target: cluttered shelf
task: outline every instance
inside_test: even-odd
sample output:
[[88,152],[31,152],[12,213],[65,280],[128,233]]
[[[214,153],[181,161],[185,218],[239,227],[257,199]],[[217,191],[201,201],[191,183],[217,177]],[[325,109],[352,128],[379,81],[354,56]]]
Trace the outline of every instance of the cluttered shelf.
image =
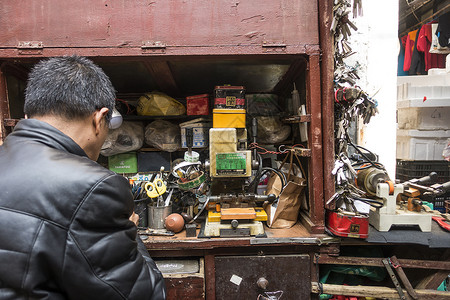
[[184,115],[170,116],[166,115],[154,116],[131,115],[124,115],[123,118],[126,121],[151,121],[161,119],[171,120],[188,121],[193,120],[200,117],[208,117],[208,116],[188,115]]

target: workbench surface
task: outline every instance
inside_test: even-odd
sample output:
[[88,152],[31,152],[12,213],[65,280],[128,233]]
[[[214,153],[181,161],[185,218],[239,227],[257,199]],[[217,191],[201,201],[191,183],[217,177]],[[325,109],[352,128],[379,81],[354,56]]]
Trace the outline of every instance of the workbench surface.
[[[234,237],[220,238],[216,237],[210,238],[186,237],[186,230],[172,236],[150,236],[144,243],[146,247],[153,250],[160,249],[178,249],[182,248],[195,249],[209,249],[219,247],[243,247],[255,245],[313,245],[317,246],[326,243],[339,241],[325,234],[311,234],[302,224],[298,223],[292,227],[287,229],[273,229],[265,226],[265,232],[267,236],[263,238],[249,237]],[[197,237],[200,231],[199,225],[197,228]]]

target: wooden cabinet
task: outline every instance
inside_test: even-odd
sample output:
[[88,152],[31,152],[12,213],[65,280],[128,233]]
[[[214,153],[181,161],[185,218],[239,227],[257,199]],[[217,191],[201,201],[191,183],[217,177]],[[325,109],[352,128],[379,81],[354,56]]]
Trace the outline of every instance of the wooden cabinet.
[[131,94],[138,95],[155,90],[163,91],[172,96],[182,98],[211,91],[215,85],[227,83],[246,86],[247,93],[273,93],[285,99],[282,107],[286,110],[290,109],[288,102],[294,82],[300,91],[302,103],[306,105],[307,117],[301,121],[309,123],[307,147],[310,151],[306,160],[308,176],[308,205],[302,213],[302,220],[311,232],[321,233],[324,229],[324,201],[333,191],[334,185],[329,171],[333,160],[333,154],[332,93],[322,93],[322,89],[331,90],[332,72],[324,71],[329,65],[329,50],[332,45],[327,27],[332,1],[309,1],[305,0],[283,1],[194,1],[122,1],[114,0],[97,2],[80,0],[74,1],[68,6],[56,0],[37,0],[31,4],[5,0],[0,3],[0,27],[8,29],[0,31],[0,120],[2,141],[23,114],[19,113],[23,105],[23,88],[30,68],[39,60],[46,57],[75,54],[88,56],[101,66],[109,76],[119,94]]
[[[301,213],[302,224],[291,230],[287,239],[269,244],[252,244],[252,239],[198,241],[188,240],[179,244],[166,240],[146,243],[150,253],[156,257],[181,257],[190,256],[205,258],[205,293],[210,300],[233,287],[227,278],[231,273],[228,263],[245,266],[244,283],[251,298],[258,292],[249,286],[264,273],[271,289],[290,290],[289,282],[282,277],[292,270],[298,284],[305,285],[310,281],[310,264],[308,259],[318,246],[315,239],[309,240],[311,233],[324,233],[324,201],[333,193],[334,185],[330,172],[333,162],[333,108],[331,47],[330,26],[332,1],[322,0],[313,1],[305,0],[192,1],[176,0],[171,1],[113,0],[96,1],[74,0],[69,6],[57,0],[37,0],[30,3],[5,0],[0,2],[0,35],[0,144],[23,115],[23,91],[29,70],[39,60],[47,57],[76,54],[89,57],[104,69],[119,94],[136,96],[156,89],[179,98],[212,91],[215,85],[229,84],[246,86],[247,93],[274,93],[284,100],[280,104],[288,115],[291,92],[295,83],[300,92],[301,102],[306,105],[307,116],[300,121],[308,123],[308,141],[304,146],[309,150],[303,159],[308,177],[308,201]],[[183,279],[171,279],[171,285],[176,289],[183,285]],[[273,273],[262,270],[269,260],[274,267]],[[301,119],[293,119],[293,132],[298,132],[297,124]],[[302,299],[302,294],[298,297],[286,295],[282,298]]]

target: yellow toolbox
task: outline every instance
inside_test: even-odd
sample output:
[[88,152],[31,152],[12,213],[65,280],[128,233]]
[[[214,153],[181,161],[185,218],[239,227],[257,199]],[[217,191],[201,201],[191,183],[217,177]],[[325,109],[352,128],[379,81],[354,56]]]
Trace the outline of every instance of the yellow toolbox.
[[246,109],[213,109],[213,128],[246,128]]

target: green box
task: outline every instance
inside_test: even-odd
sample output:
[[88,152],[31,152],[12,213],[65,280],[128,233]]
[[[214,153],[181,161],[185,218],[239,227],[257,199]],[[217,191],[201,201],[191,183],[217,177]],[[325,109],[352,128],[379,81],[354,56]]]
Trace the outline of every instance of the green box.
[[124,153],[113,155],[108,157],[108,166],[110,170],[115,172],[118,173],[137,173],[138,168],[137,167],[137,156],[136,152],[126,152],[128,153]]

